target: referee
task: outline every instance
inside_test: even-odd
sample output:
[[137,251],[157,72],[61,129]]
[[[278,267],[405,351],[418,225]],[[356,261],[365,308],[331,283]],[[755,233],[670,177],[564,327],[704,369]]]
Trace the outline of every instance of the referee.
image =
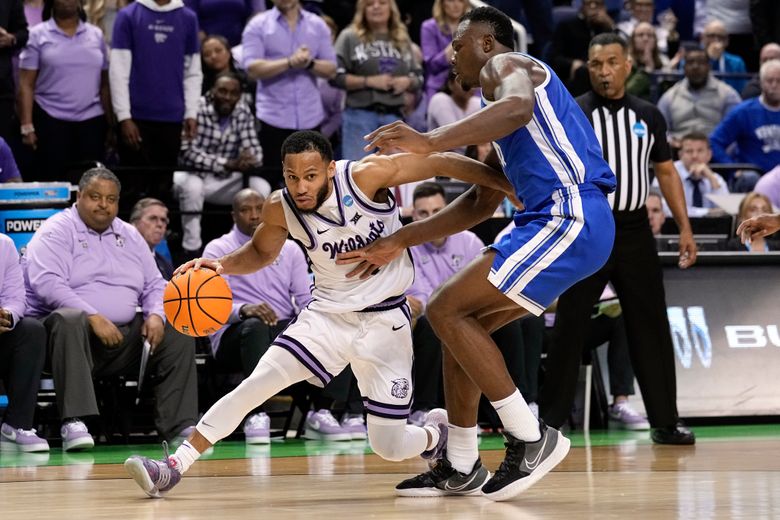
[[625,321],[631,360],[641,391],[651,426],[653,442],[664,444],[694,444],[694,434],[678,424],[674,351],[667,316],[661,268],[645,205],[650,183],[649,164],[651,160],[662,191],[680,230],[679,267],[684,269],[694,264],[697,253],[686,211],[682,184],[672,161],[666,134],[666,123],[656,107],[625,92],[625,83],[632,67],[625,41],[615,33],[604,33],[593,38],[589,45],[588,67],[593,90],[576,99],[592,124],[602,146],[604,156],[617,176],[617,190],[610,196],[616,227],[615,241],[610,258],[600,271],[574,285],[559,298],[553,343],[548,354],[545,384],[540,395],[542,418],[553,427],[560,427],[568,418],[575,393],[578,371],[593,307],[606,284],[611,281],[620,300]]

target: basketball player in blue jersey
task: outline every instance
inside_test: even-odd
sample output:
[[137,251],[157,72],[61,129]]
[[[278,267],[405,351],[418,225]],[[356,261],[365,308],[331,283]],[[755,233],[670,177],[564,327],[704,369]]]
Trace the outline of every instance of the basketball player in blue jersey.
[[129,457],[124,466],[147,495],[160,496],[172,488],[202,452],[234,431],[246,414],[283,389],[299,381],[308,380],[325,385],[349,363],[357,379],[368,414],[368,437],[373,451],[387,460],[403,460],[417,455],[436,459],[446,443],[446,411],[436,410],[423,428],[406,424],[411,402],[412,339],[409,310],[404,294],[413,281],[414,271],[410,255],[401,255],[366,280],[345,277],[352,266],[336,265],[337,253],[361,247],[400,229],[399,211],[388,188],[445,174],[511,194],[513,189],[502,173],[457,154],[370,156],[358,161],[333,161],[329,141],[317,132],[306,131],[293,133],[282,145],[283,171],[286,188],[272,193],[262,210],[262,222],[249,242],[221,259],[197,259],[182,265],[177,272],[204,266],[229,275],[249,274],[274,262],[289,234],[304,246],[315,277],[311,302],[275,340],[246,380],[212,406],[197,425],[192,436],[162,462],[139,456]]
[[[464,15],[452,40],[454,71],[464,88],[482,86],[484,109],[462,120],[421,135],[401,122],[385,126],[367,136],[369,150],[395,148],[425,154],[493,140],[493,162],[503,168],[525,208],[514,215],[515,229],[440,288],[428,305],[427,317],[445,347],[443,361],[445,394],[450,424],[446,455],[427,472],[399,484],[396,491],[403,496],[421,496],[461,494],[481,488],[483,494],[494,500],[509,500],[541,478],[565,457],[571,444],[560,432],[535,419],[510,377],[501,354],[489,334],[505,324],[529,312],[537,316],[571,285],[599,270],[610,256],[614,238],[614,222],[606,194],[615,190],[616,178],[602,157],[601,147],[586,117],[550,67],[535,58],[512,51],[512,26],[507,16],[492,7],[480,7]],[[398,256],[405,248],[464,230],[491,216],[504,195],[483,187],[474,187],[439,213],[423,221],[410,224],[392,236],[375,242],[363,250],[340,255],[340,262],[361,262],[350,276],[365,276]],[[476,420],[480,391],[491,401],[504,425],[507,449],[505,459],[489,481],[478,457]]]

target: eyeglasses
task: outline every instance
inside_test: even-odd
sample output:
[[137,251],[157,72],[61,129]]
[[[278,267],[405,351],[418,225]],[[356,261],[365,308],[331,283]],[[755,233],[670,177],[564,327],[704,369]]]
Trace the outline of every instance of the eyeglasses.
[[703,35],[705,38],[719,40],[726,41],[724,40],[728,39],[728,35],[726,34],[714,33],[704,33]]

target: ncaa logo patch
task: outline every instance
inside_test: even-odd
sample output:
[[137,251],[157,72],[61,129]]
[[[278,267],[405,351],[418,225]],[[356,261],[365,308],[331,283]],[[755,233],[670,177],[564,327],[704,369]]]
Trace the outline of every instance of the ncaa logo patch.
[[343,197],[342,201],[345,206],[348,207],[352,206],[354,204],[354,200],[353,199],[350,195],[347,195]]
[[641,138],[645,137],[647,133],[647,129],[645,125],[641,122],[637,122],[633,125],[632,130],[637,137]]
[[392,381],[391,395],[396,398],[402,399],[407,397],[409,392],[409,381],[405,378],[401,378]]

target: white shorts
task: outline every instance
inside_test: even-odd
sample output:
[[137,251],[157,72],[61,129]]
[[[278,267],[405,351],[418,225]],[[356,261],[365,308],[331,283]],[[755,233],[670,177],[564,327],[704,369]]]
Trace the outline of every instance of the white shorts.
[[413,354],[410,314],[407,304],[395,308],[376,312],[347,312],[340,314],[326,313],[304,309],[292,323],[275,339],[272,345],[286,350],[294,356],[325,386],[350,363],[363,398],[366,410],[371,415],[391,419],[404,419],[408,418],[413,393],[411,388]]

